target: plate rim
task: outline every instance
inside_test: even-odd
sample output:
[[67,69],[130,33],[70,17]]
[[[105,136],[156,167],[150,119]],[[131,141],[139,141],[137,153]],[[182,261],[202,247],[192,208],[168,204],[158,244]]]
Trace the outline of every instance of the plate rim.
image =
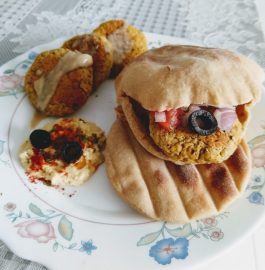
[[[230,250],[240,243],[245,239],[251,235],[262,223],[265,219],[265,210],[263,210],[263,214],[257,219],[252,224],[251,228],[246,231],[242,237],[238,237],[222,247],[213,255],[209,258],[208,256],[204,257],[205,258],[195,265],[190,265],[188,269],[193,269],[201,266],[214,260],[218,257],[223,255]],[[49,268],[53,269],[54,265],[52,265],[52,260],[48,261],[36,260],[34,256],[29,256],[23,253],[23,251],[16,246],[11,245],[11,241],[9,241],[7,236],[1,233],[1,238],[6,246],[19,257],[39,263]],[[30,51],[38,50],[43,47],[47,47],[52,44],[58,43],[63,41],[66,39],[64,36],[53,41],[43,44],[39,45],[20,55],[6,62],[5,64],[1,65],[0,69],[14,61],[18,61],[20,58],[24,58]],[[184,42],[181,44],[190,44],[197,45],[196,43],[180,38],[171,36],[163,35],[152,33],[146,33],[147,36],[159,37],[164,40],[165,38],[177,41],[178,42]],[[168,268],[176,267],[174,263]],[[186,266],[183,267],[186,269]]]

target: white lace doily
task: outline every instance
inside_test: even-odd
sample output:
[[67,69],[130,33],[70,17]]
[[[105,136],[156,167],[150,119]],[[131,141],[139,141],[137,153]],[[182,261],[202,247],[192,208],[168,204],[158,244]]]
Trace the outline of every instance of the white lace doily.
[[7,0],[5,1],[0,1],[0,41],[2,41],[8,34],[12,32],[16,32],[16,26],[20,24],[27,15],[43,0],[33,0],[29,1],[19,0]]
[[133,24],[144,31],[176,36],[184,38],[212,47],[221,47],[241,52],[253,58],[265,67],[264,53],[265,45],[263,35],[261,30],[254,0],[171,0],[167,1],[139,0],[70,0],[66,1],[60,0],[45,0],[6,0],[9,4],[0,6],[0,29],[0,59],[2,63],[23,52],[37,45],[42,44],[63,36],[71,36],[81,33],[89,32],[101,22],[111,18],[122,18]]
[[189,11],[187,18],[187,26],[186,37],[191,40],[199,42],[206,46],[213,47],[220,47],[240,52],[251,57],[265,67],[265,48],[264,37],[261,28],[255,4],[253,0],[197,0],[195,1],[190,1]]

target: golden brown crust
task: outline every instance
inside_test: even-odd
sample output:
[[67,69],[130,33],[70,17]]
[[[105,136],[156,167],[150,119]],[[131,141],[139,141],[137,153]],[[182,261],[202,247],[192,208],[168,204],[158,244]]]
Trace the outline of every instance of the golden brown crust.
[[55,91],[55,92],[44,111],[39,108],[38,102],[38,98],[36,92],[34,88],[34,82],[43,76],[47,76],[47,75],[55,66],[62,57],[70,50],[61,48],[57,49],[43,52],[37,57],[28,71],[25,77],[24,88],[31,102],[36,109],[41,111],[45,114],[51,116],[62,116],[70,114],[74,112],[82,106],[86,101],[92,90],[93,74],[92,66],[79,68],[69,72],[62,77],[59,82]]
[[[246,144],[243,140],[229,160],[225,163],[205,165],[187,165],[179,166],[169,162],[164,161],[155,157],[144,150],[136,140],[126,122],[116,119],[108,135],[105,157],[106,167],[108,176],[117,193],[131,206],[141,213],[153,219],[177,223],[185,223],[193,220],[210,216],[222,211],[236,199],[244,189],[248,181],[250,170],[250,158],[249,151]],[[118,140],[119,144],[112,143]]]
[[72,50],[77,50],[81,52],[81,53],[85,53],[90,54],[93,58],[93,89],[95,90],[102,82],[108,78],[113,62],[113,57],[112,48],[110,43],[104,36],[100,36],[95,34],[85,34],[83,35],[75,36],[65,42],[62,47]]
[[233,106],[258,101],[260,97],[262,83],[265,77],[264,72],[255,62],[245,56],[221,49],[182,45],[169,45],[157,49],[153,49],[146,52],[130,63],[120,74],[116,82],[117,97],[126,95],[136,100],[146,109],[152,111],[162,111],[189,105],[192,104],[203,104],[215,106]]
[[111,71],[111,77],[115,77],[123,68],[126,65],[131,61],[142,53],[147,50],[147,41],[145,35],[139,30],[133,26],[131,25],[127,25],[125,21],[121,20],[111,20],[103,23],[98,27],[94,30],[94,33],[101,35],[107,38],[117,30],[118,30],[124,27],[124,29],[129,40],[126,42],[131,43],[131,47],[129,51],[124,54],[123,57],[122,62],[116,62],[114,59],[114,64]]
[[123,113],[134,135],[140,144],[149,152],[157,157],[180,165],[187,164],[195,164],[220,163],[227,159],[234,152],[245,133],[246,125],[249,118],[249,105],[240,105],[238,110],[238,119],[230,132],[224,132],[220,130],[208,136],[201,136],[186,129],[180,129],[176,131],[169,132],[159,128],[156,124],[151,121],[149,127],[139,118],[133,107],[132,100],[125,96],[119,98]]
[[123,64],[126,65],[138,56],[144,52],[148,49],[147,42],[146,38],[143,32],[131,25],[128,25],[127,30],[128,33],[133,43],[132,49],[130,53],[126,55],[123,61]]
[[162,128],[151,120],[149,127],[150,135],[158,147],[172,160],[176,163],[181,162],[188,164],[220,163],[233,154],[242,138],[244,133],[242,124],[237,119],[232,128],[229,132],[224,132],[218,128],[217,131],[207,136],[203,136],[191,131],[186,127],[182,127],[172,131],[168,131]]
[[93,32],[100,35],[107,36],[113,33],[113,32],[121,27],[123,27],[125,23],[125,21],[121,20],[110,20],[105,22],[104,22],[97,27]]

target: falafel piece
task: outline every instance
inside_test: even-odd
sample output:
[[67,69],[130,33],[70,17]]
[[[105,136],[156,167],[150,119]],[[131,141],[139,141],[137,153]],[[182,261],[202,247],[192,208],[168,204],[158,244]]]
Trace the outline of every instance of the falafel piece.
[[123,68],[128,63],[139,55],[144,52],[148,49],[147,42],[146,38],[143,32],[133,26],[128,24],[122,20],[111,20],[101,24],[99,27],[94,30],[94,33],[101,35],[107,38],[111,43],[113,48],[113,52],[114,62],[111,72],[111,77],[116,77]]
[[229,158],[233,154],[241,140],[244,128],[240,121],[236,120],[231,130],[228,132],[223,131],[218,128],[216,132],[206,136],[199,135],[185,127],[178,127],[177,129],[170,131],[160,128],[158,124],[157,125],[151,117],[149,127],[150,135],[158,147],[167,155],[172,158],[187,164],[197,164],[220,163]]
[[85,53],[90,54],[93,58],[93,90],[97,89],[100,84],[109,77],[110,72],[113,64],[113,57],[112,46],[110,42],[103,36],[98,35],[94,34],[86,34],[82,35],[78,35],[64,42],[62,47],[71,50],[76,50],[82,52],[80,53]]
[[42,79],[44,80],[56,66],[59,62],[70,50],[63,48],[46,51],[39,54],[26,74],[24,86],[26,92],[33,106],[39,111],[48,116],[62,116],[70,114],[79,109],[86,101],[92,91],[93,75],[92,65],[83,67],[79,67],[68,72],[62,75],[57,84],[54,92],[48,102],[44,109],[40,104],[40,97],[35,88],[36,82]]

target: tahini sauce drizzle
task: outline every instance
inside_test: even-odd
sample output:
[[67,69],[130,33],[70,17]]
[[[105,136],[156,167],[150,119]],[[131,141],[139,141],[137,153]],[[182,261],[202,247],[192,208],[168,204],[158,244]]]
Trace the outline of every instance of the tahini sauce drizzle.
[[83,54],[77,51],[69,51],[62,57],[53,69],[49,72],[47,76],[43,76],[34,82],[34,86],[36,93],[38,97],[38,103],[40,110],[44,111],[46,107],[54,93],[61,78],[67,73],[78,68],[82,67],[86,67],[92,65],[93,61],[92,57],[88,54]]

